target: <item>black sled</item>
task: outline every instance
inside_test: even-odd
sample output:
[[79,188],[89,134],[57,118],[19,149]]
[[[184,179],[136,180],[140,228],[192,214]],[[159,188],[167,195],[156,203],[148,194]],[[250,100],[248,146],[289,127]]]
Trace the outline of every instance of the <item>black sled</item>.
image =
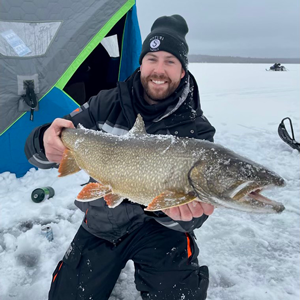
[[[296,142],[294,135],[294,133],[291,119],[289,117],[285,117],[281,122],[278,127],[278,133],[281,139],[291,147],[294,149],[298,150],[300,153],[300,143]],[[292,137],[289,134],[285,126],[284,122],[285,120],[289,120]]]

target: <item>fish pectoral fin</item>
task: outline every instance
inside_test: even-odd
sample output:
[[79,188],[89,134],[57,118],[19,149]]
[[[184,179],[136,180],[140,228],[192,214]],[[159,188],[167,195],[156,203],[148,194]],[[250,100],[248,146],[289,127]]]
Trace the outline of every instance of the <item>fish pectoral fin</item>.
[[76,173],[81,170],[77,164],[75,158],[74,158],[72,153],[69,149],[65,149],[64,154],[63,152],[63,157],[59,166],[58,172],[61,173],[57,176],[60,177],[61,177],[69,175]]
[[165,191],[159,195],[152,200],[152,201],[145,210],[148,211],[156,211],[165,209],[182,205],[191,202],[196,199],[196,195],[193,191],[187,194],[182,192],[172,191]]
[[102,184],[97,182],[93,182],[88,184],[81,190],[76,199],[78,201],[83,202],[87,202],[96,200],[102,197],[104,197],[112,192],[110,188],[110,187],[102,185]]
[[111,194],[113,193],[109,194],[105,196],[104,195],[104,200],[105,200],[107,205],[109,206],[107,207],[113,208],[117,206],[122,202],[124,198],[116,194]]

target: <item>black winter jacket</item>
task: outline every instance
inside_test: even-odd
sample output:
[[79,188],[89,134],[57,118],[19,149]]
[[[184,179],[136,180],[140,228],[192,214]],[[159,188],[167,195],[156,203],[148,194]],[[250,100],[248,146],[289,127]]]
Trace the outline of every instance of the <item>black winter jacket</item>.
[[[152,134],[170,134],[182,137],[188,137],[213,141],[215,129],[204,116],[200,106],[199,91],[194,77],[188,72],[173,95],[156,105],[148,105],[143,98],[143,91],[140,81],[140,73],[138,68],[125,82],[119,82],[114,89],[101,91],[78,109],[65,117],[73,122],[76,127],[80,123],[86,128],[103,131],[118,135],[126,134],[133,126],[139,112],[144,119],[147,133]],[[150,213],[143,210],[142,206],[125,200],[119,206],[109,209],[102,197],[101,199],[85,203],[75,201],[75,203],[85,214],[82,225],[88,231],[94,235],[117,244],[125,236],[148,220],[153,218],[158,222],[165,226],[178,231],[189,232],[200,227],[208,217],[204,215],[189,222],[174,221],[162,212]],[[51,168],[57,165],[48,161],[45,155],[43,145],[43,135],[49,124],[35,128],[28,138],[25,147],[25,153],[30,163],[40,168]]]

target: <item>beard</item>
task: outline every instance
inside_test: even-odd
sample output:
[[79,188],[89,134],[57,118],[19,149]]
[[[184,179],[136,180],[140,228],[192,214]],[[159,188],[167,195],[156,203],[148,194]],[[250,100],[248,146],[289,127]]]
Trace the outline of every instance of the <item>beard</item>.
[[[172,94],[173,94],[179,85],[181,80],[180,78],[177,82],[176,80],[176,82],[165,76],[154,75],[151,75],[147,76],[141,76],[141,83],[143,87],[145,93],[150,99],[154,101],[158,101],[163,100],[167,98]],[[151,82],[152,80],[163,81],[167,82],[163,85],[167,85],[167,87],[161,87],[157,84],[157,88],[153,87],[153,83]]]

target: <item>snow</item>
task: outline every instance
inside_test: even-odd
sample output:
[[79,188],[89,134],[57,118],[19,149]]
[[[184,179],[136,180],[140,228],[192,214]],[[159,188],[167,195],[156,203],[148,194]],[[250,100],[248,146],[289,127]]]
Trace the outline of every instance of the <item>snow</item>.
[[[286,180],[286,187],[268,191],[267,196],[284,204],[286,209],[283,213],[270,215],[245,213],[219,207],[202,227],[195,232],[200,250],[199,260],[201,265],[208,265],[210,272],[210,284],[207,300],[298,300],[300,296],[299,251],[299,223],[300,175],[299,152],[291,148],[280,139],[277,132],[278,123],[285,117],[290,117],[293,122],[296,141],[300,141],[300,85],[300,65],[287,65],[288,72],[266,72],[270,65],[258,64],[189,64],[190,70],[196,77],[200,90],[202,107],[206,116],[217,129],[216,142],[273,170]],[[53,272],[58,262],[63,256],[82,221],[83,213],[77,209],[73,201],[88,178],[84,171],[61,179],[57,177],[58,173],[56,169],[44,170],[31,169],[23,178],[16,178],[14,174],[7,172],[0,174],[0,299],[30,300],[46,300]],[[135,288],[133,276],[134,271],[133,264],[130,260],[122,272],[109,300],[141,300]],[[36,187],[53,186],[56,196],[40,203],[31,202],[31,193]],[[48,223],[53,229],[54,239],[51,243],[41,233],[41,226]]]

